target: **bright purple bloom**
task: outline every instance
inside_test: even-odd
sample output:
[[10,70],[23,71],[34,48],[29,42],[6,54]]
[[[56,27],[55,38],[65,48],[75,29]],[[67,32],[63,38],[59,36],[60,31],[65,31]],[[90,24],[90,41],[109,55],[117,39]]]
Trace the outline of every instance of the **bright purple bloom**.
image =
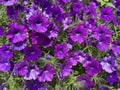
[[64,17],[66,18],[62,21],[63,25],[63,30],[66,30],[70,25],[72,22],[72,18],[71,20],[70,16],[66,16],[68,17]]
[[115,40],[117,41],[113,41],[112,44],[112,51],[113,51],[115,55],[120,55],[120,40]]
[[20,25],[17,23],[10,23],[8,32],[7,33],[7,37],[11,43],[18,43],[16,42],[24,41],[26,39],[26,35],[27,29],[24,27],[26,26]]
[[85,61],[86,55],[83,51],[79,50],[77,52],[79,58],[78,62],[83,63]]
[[80,10],[82,10],[82,2],[77,1],[75,2],[74,2],[71,4],[70,11],[71,9],[70,13],[73,14],[79,14]]
[[1,38],[4,34],[4,30],[2,26],[0,26],[0,36]]
[[0,3],[6,6],[11,6],[18,2],[18,0],[0,0]]
[[80,76],[77,76],[76,80],[77,82],[81,82],[84,87],[88,89],[90,89],[94,87],[94,82],[93,82],[91,77],[89,75],[85,74],[84,74]]
[[75,52],[71,52],[67,58],[66,57],[66,61],[68,61],[73,65],[71,66],[76,66],[79,59],[79,57],[77,53]]
[[97,14],[96,9],[97,7],[95,2],[89,2],[91,3],[87,6],[82,7],[85,9],[83,9],[83,13],[86,17],[86,15],[89,15],[90,18],[96,16]]
[[108,50],[110,47],[111,38],[109,37],[104,37],[104,36],[100,38],[97,42],[96,46],[98,50],[103,51]]
[[59,30],[57,26],[53,23],[50,23],[48,27],[47,28],[47,32],[45,34],[50,38],[56,38],[58,36],[58,32]]
[[27,80],[25,83],[26,86],[28,90],[48,90],[49,86],[45,86],[44,83],[42,83],[37,80],[31,80],[33,81]]
[[84,42],[85,39],[88,33],[88,31],[82,26],[84,25],[79,24],[81,25],[76,25],[69,33],[71,39],[75,42],[81,43]]
[[61,65],[60,66],[60,70],[59,79],[62,80],[66,77],[70,75],[72,72],[72,68],[71,70],[72,67],[71,62],[67,61],[66,61]]
[[29,25],[31,28],[31,29],[36,31],[37,32],[43,33],[47,31],[48,22],[47,18],[42,15],[41,13],[37,12],[35,13],[31,16],[30,17],[28,21]]
[[11,67],[9,60],[9,59],[4,58],[0,57],[0,71],[1,71],[5,73],[9,71]]
[[58,0],[61,2],[59,3],[64,3],[65,4],[70,2],[72,0]]
[[99,26],[101,27],[95,29],[94,31],[93,29],[93,37],[98,40],[102,37],[104,36],[105,37],[111,37],[111,33],[110,30],[108,30],[107,26],[103,25]]
[[68,56],[68,49],[66,44],[56,44],[54,51],[54,55],[59,59],[61,60],[62,59],[67,56]]
[[18,50],[19,51],[24,49],[27,45],[26,40],[18,42],[17,43],[11,44],[14,50]]
[[118,82],[118,73],[117,72],[113,72],[113,73],[108,74],[107,80],[110,84],[111,85],[116,85]]
[[89,6],[90,16],[96,16],[97,14],[96,9],[97,7],[95,2],[90,2]]
[[18,72],[19,75],[24,77],[25,80],[36,80],[38,76],[39,72],[39,68],[35,65],[29,65],[29,63],[25,61],[21,62],[19,62],[16,66],[16,68]]
[[37,61],[38,60],[42,53],[38,46],[37,45],[33,45],[29,47],[26,47],[24,50],[24,55],[25,53],[24,59],[30,61],[28,60]]
[[55,5],[55,7],[54,5],[50,12],[50,16],[52,16],[52,18],[56,20],[58,22],[62,22],[63,18],[64,11],[59,5]]
[[101,64],[103,70],[104,70],[109,73],[111,73],[117,70],[118,65],[117,64],[116,58],[112,56],[110,56],[103,58],[103,59],[100,64]]
[[13,57],[13,51],[11,47],[6,44],[3,44],[1,48],[0,47],[0,51],[1,57],[5,58],[10,59]]
[[15,6],[8,6],[7,9],[7,16],[12,20],[19,18],[18,17],[18,11],[13,7]]
[[87,65],[88,64],[92,62],[92,61],[96,61],[96,58],[89,55],[86,55],[84,61],[82,63],[83,67],[86,67]]
[[33,44],[39,44],[43,46],[45,48],[52,46],[53,40],[47,37],[47,35],[42,33],[34,32],[30,32],[30,37],[29,35],[30,39],[30,42]]
[[48,0],[33,0],[33,1],[36,5],[40,5],[40,6],[43,10],[44,12],[44,10],[47,11],[50,7],[51,9],[52,3]]
[[49,64],[46,64],[44,67],[39,70],[38,80],[41,82],[43,82],[48,81],[48,82],[52,81],[53,77],[56,73],[55,69]]
[[105,7],[101,9],[100,13],[101,15],[100,16],[103,21],[111,21],[114,17],[113,11],[111,7]]
[[30,66],[28,67],[28,71],[26,75],[24,77],[25,80],[36,80],[38,76],[39,72],[39,68],[35,65]]
[[28,69],[29,63],[26,61],[21,61],[23,62],[19,62],[16,66],[16,70],[17,68],[18,73],[20,76],[24,76],[27,75],[28,71]]
[[92,76],[93,76],[101,72],[101,67],[98,61],[91,61],[91,63],[87,64],[85,68],[86,73]]
[[117,10],[120,10],[120,0],[112,0]]

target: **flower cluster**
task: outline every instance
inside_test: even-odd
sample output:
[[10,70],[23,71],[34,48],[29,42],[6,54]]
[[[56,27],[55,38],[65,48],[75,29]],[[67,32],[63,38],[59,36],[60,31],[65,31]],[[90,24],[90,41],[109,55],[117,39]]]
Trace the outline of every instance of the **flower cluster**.
[[120,54],[120,38],[118,37],[117,28],[119,28],[120,8],[120,0],[113,0],[113,2],[108,2],[114,6],[109,5],[105,5],[101,7],[101,4],[97,0],[93,0],[85,2],[84,0],[19,0],[21,1],[15,0],[1,0],[0,5],[6,9],[6,14],[7,20],[6,25],[0,26],[0,38],[4,37],[6,40],[6,42],[2,43],[0,49],[0,71],[5,73],[9,72],[13,75],[21,77],[24,81],[24,89],[27,88],[27,90],[47,90],[52,88],[56,88],[57,84],[66,83],[66,79],[70,77],[74,78],[74,84],[80,82],[82,86],[83,90],[89,90],[95,88],[96,85],[98,85],[98,90],[102,90],[108,87],[104,87],[99,79],[100,78],[106,79],[107,84],[113,86],[117,86],[119,81],[118,70],[118,58]]

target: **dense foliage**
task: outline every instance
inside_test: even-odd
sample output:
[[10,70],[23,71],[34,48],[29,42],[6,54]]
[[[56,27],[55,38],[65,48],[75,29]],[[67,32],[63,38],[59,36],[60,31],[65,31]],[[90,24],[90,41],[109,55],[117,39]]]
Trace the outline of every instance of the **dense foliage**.
[[0,90],[116,90],[120,88],[120,26],[120,0],[0,0]]

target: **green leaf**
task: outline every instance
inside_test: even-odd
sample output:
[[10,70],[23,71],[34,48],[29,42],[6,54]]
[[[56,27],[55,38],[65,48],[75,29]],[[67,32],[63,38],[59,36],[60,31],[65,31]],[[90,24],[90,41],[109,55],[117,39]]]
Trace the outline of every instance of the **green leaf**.
[[101,0],[97,1],[100,2],[101,6],[103,6],[107,3],[105,1]]
[[109,0],[108,0],[104,0],[102,1],[109,2]]
[[116,7],[112,4],[114,3],[109,2],[105,4],[107,5],[105,6],[109,6],[114,8]]

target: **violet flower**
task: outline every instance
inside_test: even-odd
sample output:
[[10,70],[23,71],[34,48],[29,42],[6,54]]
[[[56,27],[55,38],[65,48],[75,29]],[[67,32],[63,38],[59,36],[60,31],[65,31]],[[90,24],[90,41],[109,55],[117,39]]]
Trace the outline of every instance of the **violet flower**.
[[67,56],[68,56],[68,49],[66,44],[56,44],[54,51],[54,55],[59,59],[61,60],[62,59]]
[[78,25],[76,25],[69,33],[70,38],[75,42],[82,43],[83,43],[88,33],[88,31],[80,24]]
[[93,82],[91,77],[89,75],[85,74],[84,74],[80,76],[77,76],[76,80],[77,82],[81,82],[84,87],[88,89],[90,89],[94,87],[94,82]]
[[117,70],[118,65],[117,64],[116,58],[112,56],[110,56],[103,58],[103,59],[100,64],[101,64],[103,70],[104,70],[109,73],[111,73]]
[[26,35],[27,29],[24,27],[26,26],[20,25],[17,23],[10,23],[8,32],[7,33],[7,37],[11,43],[18,43],[16,42],[24,41],[26,39]]
[[28,60],[37,61],[38,60],[42,53],[38,46],[37,45],[33,45],[29,47],[26,47],[24,50],[25,57],[24,55],[25,60],[30,61]]
[[39,73],[38,78],[39,82],[43,82],[48,81],[49,82],[53,80],[53,77],[56,73],[55,69],[53,68],[54,67],[49,64],[46,64],[44,67],[39,70]]
[[31,29],[35,30],[36,32],[43,33],[47,31],[48,22],[47,18],[42,15],[41,13],[37,12],[35,13],[31,16],[30,17],[28,21],[29,23],[29,27],[30,25]]

